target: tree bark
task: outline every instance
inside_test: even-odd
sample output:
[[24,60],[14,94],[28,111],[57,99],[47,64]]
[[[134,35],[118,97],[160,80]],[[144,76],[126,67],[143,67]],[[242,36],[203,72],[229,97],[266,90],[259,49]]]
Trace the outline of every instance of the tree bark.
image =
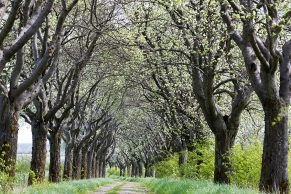
[[94,152],[93,155],[92,168],[91,177],[95,177],[96,179],[97,175],[97,163],[96,156],[96,152]]
[[[291,83],[290,81],[291,63],[290,59],[291,53],[291,41],[284,42],[282,54],[278,51],[281,49],[278,43],[282,44],[279,39],[280,35],[284,29],[273,31],[271,36],[266,39],[261,38],[254,24],[256,19],[252,17],[240,21],[243,27],[242,34],[237,30],[233,24],[229,8],[233,7],[224,2],[221,5],[221,12],[223,20],[228,25],[227,29],[232,38],[243,54],[245,64],[245,68],[248,73],[250,82],[259,98],[264,110],[265,118],[265,131],[261,172],[260,185],[260,190],[265,193],[289,193],[290,187],[288,177],[288,115],[287,107],[289,107],[291,94],[290,87]],[[289,20],[290,16],[286,15],[283,17],[279,16],[277,9],[278,7],[273,5],[274,1],[266,1],[264,6],[273,8],[262,14],[267,14],[263,17],[269,18],[265,26],[267,31],[270,26],[279,24],[285,20]],[[252,0],[247,5],[246,11],[252,11],[256,5]],[[239,6],[245,6],[245,2],[241,2]],[[278,74],[280,83],[278,85]]]
[[99,178],[100,176],[100,161],[97,157],[96,162],[96,176],[94,177]]
[[105,155],[102,161],[102,169],[101,173],[102,171],[102,176],[100,177],[105,178],[106,176],[106,162]]
[[88,165],[87,167],[88,154],[87,156],[88,152],[86,148],[85,150],[82,150],[82,157],[81,172],[81,179],[85,179],[87,176],[87,171]]
[[229,155],[234,143],[235,137],[236,136],[230,136],[226,133],[224,131],[220,131],[220,132],[215,134],[215,164],[214,177],[214,181],[217,183],[224,183],[229,184],[230,182],[231,165],[230,164]]
[[145,177],[151,177],[151,175],[150,166],[148,161],[146,161],[145,166]]
[[65,155],[64,170],[63,179],[67,180],[71,180],[72,178],[72,173],[73,157],[73,147],[69,145],[67,145],[65,149]]
[[81,177],[81,168],[82,164],[81,166],[82,159],[81,150],[77,149],[75,151],[74,149],[73,156],[73,169],[72,178],[75,180],[79,180]]
[[[0,95],[0,101],[4,104],[0,104],[0,147],[0,159],[3,159],[5,165],[4,170],[2,166],[0,168],[1,172],[3,170],[11,176],[15,176],[15,166],[17,153],[17,149],[18,131],[19,130],[18,125],[19,115],[19,111],[18,111],[14,109],[14,105],[9,102],[9,100],[2,95]],[[6,169],[5,168],[5,167],[10,167]]]
[[260,183],[260,190],[264,191],[284,193],[289,193],[288,167],[288,112],[285,106],[278,103],[271,103],[264,107],[265,117],[265,131],[263,151],[262,166],[261,176]]
[[32,185],[34,180],[35,178],[37,182],[41,183],[44,181],[45,175],[46,159],[47,149],[46,145],[48,132],[48,129],[43,121],[36,119],[38,118],[33,118],[32,121],[32,152],[31,165],[30,170],[34,172],[33,174],[29,172],[28,185]]
[[53,133],[55,134],[50,134],[49,140],[50,146],[50,157],[49,176],[49,182],[53,182],[57,183],[61,181],[61,165],[60,156],[61,138],[61,134],[59,133]]
[[138,176],[141,177],[143,176],[143,166],[141,161],[139,161],[138,164]]
[[94,157],[92,151],[93,150],[90,150],[87,155],[87,162],[86,160],[87,164],[86,173],[86,178],[88,179],[92,177],[92,173],[94,169],[93,164],[94,160],[93,162],[94,159],[92,158]]
[[126,169],[127,173],[127,177],[131,177],[131,167],[130,163],[128,163]]
[[137,165],[135,161],[132,161],[131,172],[131,177],[136,177],[137,173]]

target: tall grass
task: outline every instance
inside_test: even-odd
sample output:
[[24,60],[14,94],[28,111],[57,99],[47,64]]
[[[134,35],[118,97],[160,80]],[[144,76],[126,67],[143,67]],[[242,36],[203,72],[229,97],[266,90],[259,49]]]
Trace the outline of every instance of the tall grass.
[[92,191],[96,190],[99,187],[113,182],[115,181],[111,179],[107,179],[102,178],[98,179],[92,179],[73,181],[67,181],[56,184],[50,183],[38,184],[23,190],[16,190],[12,193],[19,194],[69,194],[78,194],[82,193],[83,194]]
[[30,167],[31,155],[21,154],[22,155],[17,155],[16,165],[15,178],[14,183],[16,187],[23,187],[27,185],[28,175],[30,171]]
[[131,178],[119,177],[111,176],[111,178],[115,178],[130,181],[136,181],[144,183],[148,189],[159,194],[194,194],[192,193],[199,194],[251,194],[255,194],[260,192],[253,190],[245,188],[239,188],[234,185],[226,185],[216,184],[212,182],[203,180],[181,179],[168,179],[164,178],[160,179],[154,178]]

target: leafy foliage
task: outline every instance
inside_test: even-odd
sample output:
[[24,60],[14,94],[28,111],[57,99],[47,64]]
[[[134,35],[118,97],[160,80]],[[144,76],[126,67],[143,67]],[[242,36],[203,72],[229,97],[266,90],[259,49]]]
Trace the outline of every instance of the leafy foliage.
[[246,187],[246,186],[251,187],[258,187],[258,184],[260,179],[260,175],[262,159],[261,154],[262,156],[262,145],[258,142],[255,143],[255,144],[244,147],[240,145],[235,145],[233,152],[230,157],[231,157],[231,161],[233,168],[233,170],[230,175],[231,181],[233,183],[239,186]]
[[174,154],[174,155],[169,157],[163,161],[160,162],[155,165],[156,175],[157,178],[162,178],[166,177],[171,178],[175,178],[179,177],[179,173],[178,158],[178,154]]
[[[6,165],[5,161],[4,159],[0,157],[0,189],[0,193],[9,193],[12,188],[14,185],[14,177],[11,177],[9,174],[9,172],[15,167],[12,165]],[[6,153],[3,151],[0,153],[2,157],[4,157]]]
[[113,175],[118,176],[119,174],[119,170],[114,168],[110,168],[108,169],[107,170],[107,176],[109,176]]
[[207,144],[197,144],[196,146],[196,150],[188,153],[188,161],[180,167],[180,171],[182,171],[183,177],[186,178],[192,178],[197,179],[210,180],[213,178],[214,172],[214,147],[213,142],[211,142]]

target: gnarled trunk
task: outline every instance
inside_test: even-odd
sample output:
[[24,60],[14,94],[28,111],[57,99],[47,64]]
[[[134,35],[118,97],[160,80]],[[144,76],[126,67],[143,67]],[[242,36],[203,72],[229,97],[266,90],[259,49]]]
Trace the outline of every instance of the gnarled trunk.
[[214,177],[214,181],[217,183],[226,183],[226,184],[230,183],[230,179],[231,167],[229,157],[229,155],[234,143],[235,137],[228,134],[223,131],[219,131],[219,132],[215,134],[215,164]]
[[272,103],[272,105],[264,107],[265,117],[265,131],[263,153],[262,164],[260,184],[260,190],[270,192],[290,193],[289,192],[288,167],[288,111],[285,106],[278,103]]
[[[15,166],[17,153],[17,149],[18,131],[19,130],[18,125],[19,115],[19,111],[15,110],[13,104],[10,104],[9,100],[2,95],[0,93],[0,101],[4,104],[0,104],[0,158],[4,160],[5,167],[2,166],[0,168],[1,172],[3,170],[9,174],[9,176],[14,176],[15,174]],[[8,168],[4,168],[6,167],[10,167]]]
[[61,168],[60,153],[61,141],[61,137],[60,133],[52,133],[54,134],[50,134],[49,140],[50,146],[50,158],[49,177],[49,182],[55,182],[57,183],[61,181]]
[[42,183],[44,180],[45,176],[46,158],[47,150],[46,146],[48,130],[43,121],[37,120],[39,119],[34,118],[32,121],[32,152],[31,165],[30,170],[34,172],[29,174],[28,182],[28,186],[33,184],[33,180],[37,180],[37,182]]

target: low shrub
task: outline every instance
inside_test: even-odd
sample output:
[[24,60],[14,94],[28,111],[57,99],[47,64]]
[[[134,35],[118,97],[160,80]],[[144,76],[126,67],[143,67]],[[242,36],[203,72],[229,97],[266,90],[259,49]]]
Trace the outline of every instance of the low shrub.
[[235,184],[242,187],[249,187],[258,188],[259,183],[260,179],[261,170],[262,154],[262,147],[261,143],[254,143],[254,144],[244,147],[243,147],[239,145],[235,145],[233,150],[230,156],[230,159],[233,170],[229,176],[231,180],[231,183]]
[[195,179],[210,180],[213,178],[214,174],[214,161],[215,157],[214,148],[214,143],[212,142],[207,142],[209,143],[199,144],[195,144],[196,150],[192,152],[188,152],[188,158],[187,163],[184,164],[179,167],[180,174],[183,175],[183,178]]
[[179,177],[180,172],[179,174],[178,158],[178,154],[173,154],[175,155],[170,156],[166,159],[165,160],[158,163],[154,166],[154,168],[156,171],[156,177],[159,178],[169,177],[170,178],[175,178]]
[[114,175],[119,176],[120,172],[119,169],[113,168],[108,168],[107,171],[106,175],[109,176]]

